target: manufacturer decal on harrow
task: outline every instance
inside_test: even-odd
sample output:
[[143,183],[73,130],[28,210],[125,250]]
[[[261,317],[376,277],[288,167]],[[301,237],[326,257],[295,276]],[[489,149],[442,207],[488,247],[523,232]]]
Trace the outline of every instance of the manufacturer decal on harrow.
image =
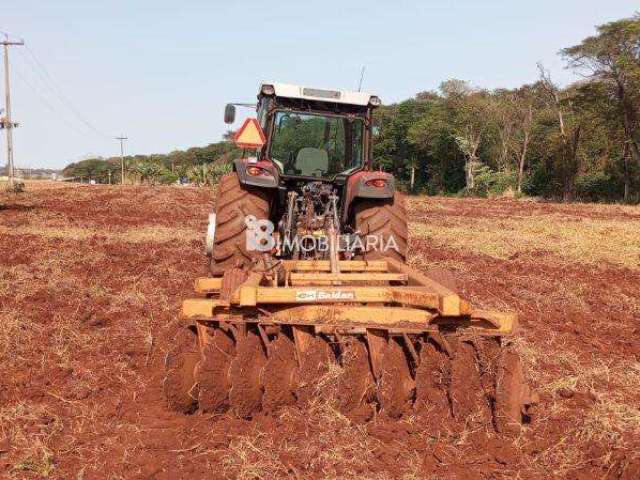
[[296,302],[304,302],[327,301],[347,301],[356,299],[353,291],[346,291],[334,290],[330,291],[316,290],[298,290],[296,293]]

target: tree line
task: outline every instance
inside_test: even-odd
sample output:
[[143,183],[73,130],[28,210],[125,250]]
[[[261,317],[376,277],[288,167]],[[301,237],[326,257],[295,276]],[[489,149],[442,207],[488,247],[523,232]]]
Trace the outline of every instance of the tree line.
[[[160,154],[125,156],[124,161],[125,179],[126,183],[149,184],[172,184],[184,179],[198,185],[213,185],[221,175],[231,170],[231,161],[242,153],[232,142],[227,140],[202,147],[193,147],[186,150],[177,150],[167,154]],[[120,156],[105,158],[100,157],[87,159],[69,164],[62,171],[62,176],[78,181],[86,181],[93,180],[99,183],[120,183],[122,167]]]
[[[402,189],[415,193],[437,194],[500,195],[508,193],[566,200],[640,202],[640,13],[630,17],[598,26],[595,35],[561,51],[567,67],[580,74],[581,80],[566,87],[558,86],[544,66],[538,64],[538,77],[535,82],[513,89],[486,90],[457,79],[444,80],[437,91],[425,91],[408,100],[377,108],[374,120],[377,132],[374,147],[375,167],[394,172]],[[129,156],[125,158],[127,179],[145,183],[172,183],[184,176],[196,184],[213,184],[222,173],[230,170],[230,162],[242,152],[229,141],[229,132],[222,142],[167,154]],[[120,157],[86,160],[68,165],[63,172],[64,176],[90,178],[107,184],[110,172],[112,184],[120,182]]]
[[406,101],[382,107],[377,111],[376,122],[379,132],[374,149],[374,157],[381,168],[395,172],[407,190],[432,194],[464,193],[478,195],[501,194],[505,191],[566,200],[621,201],[640,202],[640,14],[599,26],[595,35],[560,52],[569,68],[580,74],[582,80],[561,89],[542,65],[538,65],[539,77],[534,83],[513,89],[488,90],[475,87],[464,81],[453,79],[443,82],[438,91],[425,91]]

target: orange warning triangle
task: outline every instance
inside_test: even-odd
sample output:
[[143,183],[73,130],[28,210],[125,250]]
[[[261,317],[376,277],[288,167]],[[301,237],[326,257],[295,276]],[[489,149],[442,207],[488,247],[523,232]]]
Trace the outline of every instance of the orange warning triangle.
[[242,148],[259,148],[263,146],[266,141],[265,136],[260,126],[255,118],[247,118],[242,126],[235,135],[234,140],[237,145]]

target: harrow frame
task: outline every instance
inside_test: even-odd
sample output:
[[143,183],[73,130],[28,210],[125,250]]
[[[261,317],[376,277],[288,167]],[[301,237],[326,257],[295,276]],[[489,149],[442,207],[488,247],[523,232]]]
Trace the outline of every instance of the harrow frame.
[[[176,351],[166,357],[167,376],[163,387],[170,407],[187,413],[199,409],[204,412],[221,413],[230,409],[242,418],[249,418],[258,410],[272,411],[280,406],[311,398],[318,394],[314,388],[333,363],[340,366],[336,381],[342,393],[336,407],[353,421],[365,421],[378,411],[394,418],[411,411],[426,413],[432,408],[444,408],[443,415],[467,422],[478,408],[483,419],[492,418],[497,432],[518,431],[527,409],[535,400],[523,380],[522,369],[509,341],[517,328],[517,314],[476,309],[449,286],[448,278],[436,272],[420,272],[392,258],[369,261],[314,261],[274,260],[266,255],[249,271],[239,268],[227,270],[222,276],[199,278],[194,282],[198,298],[184,299],[181,316],[191,338],[176,339]],[[458,394],[463,385],[469,385],[474,393]]]
[[[432,278],[392,258],[382,260],[364,261],[339,261],[339,273],[331,273],[331,261],[280,261],[270,269],[257,269],[239,280],[226,281],[224,276],[198,278],[195,282],[195,291],[201,297],[184,300],[182,307],[182,318],[202,334],[210,322],[259,324],[264,327],[283,325],[311,328],[317,333],[345,335],[352,334],[366,334],[381,329],[393,336],[414,333],[443,332],[468,336],[510,336],[517,329],[517,315],[513,313],[474,309],[467,300]],[[206,343],[207,335],[199,335],[202,348]]]

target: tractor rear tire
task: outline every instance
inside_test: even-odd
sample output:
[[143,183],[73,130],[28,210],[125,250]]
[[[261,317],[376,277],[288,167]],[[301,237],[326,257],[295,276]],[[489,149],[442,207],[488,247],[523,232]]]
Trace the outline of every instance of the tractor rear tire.
[[260,251],[247,249],[246,234],[247,226],[245,221],[248,216],[253,216],[259,220],[269,219],[270,207],[270,199],[267,191],[243,186],[239,181],[237,173],[233,172],[222,177],[219,184],[216,201],[216,227],[210,265],[212,275],[223,275],[225,271],[235,268],[241,268],[251,265],[254,259],[260,255]]
[[[394,258],[405,263],[407,253],[408,231],[405,206],[402,198],[396,193],[394,197],[390,199],[379,200],[367,199],[359,201],[355,206],[355,228],[364,236],[363,241],[365,248],[364,258],[374,260],[383,258],[387,256]],[[368,234],[379,238],[378,248],[372,245],[367,245],[366,238]],[[384,246],[393,246],[394,242],[397,247],[384,250]]]

